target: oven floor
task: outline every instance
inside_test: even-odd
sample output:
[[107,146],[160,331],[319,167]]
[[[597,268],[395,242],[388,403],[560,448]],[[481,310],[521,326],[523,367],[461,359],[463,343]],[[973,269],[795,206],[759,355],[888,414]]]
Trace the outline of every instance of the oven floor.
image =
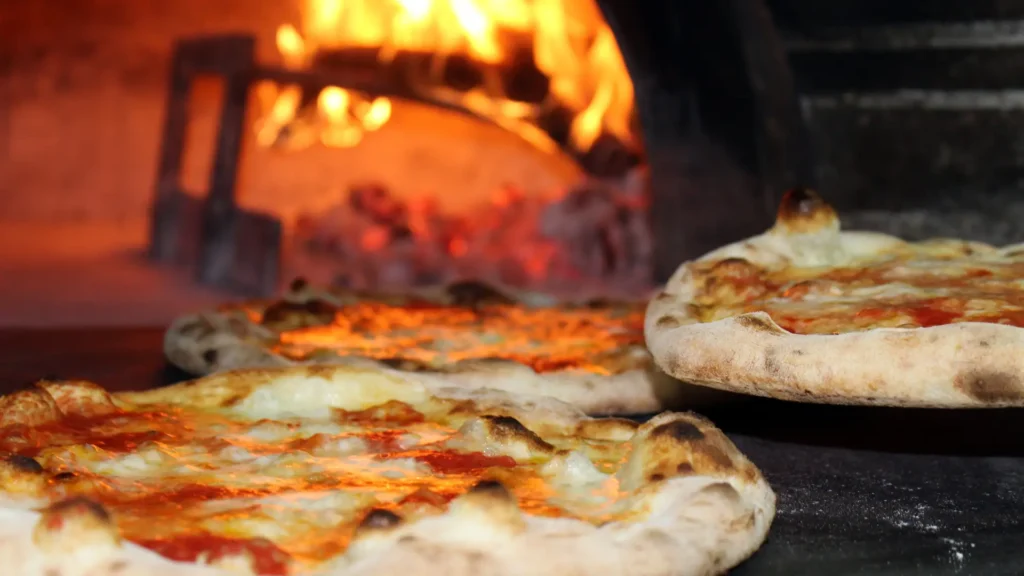
[[148,224],[143,220],[136,221],[100,223],[95,222],[61,223],[0,222],[0,327],[93,326],[128,326],[165,324],[177,315],[214,305],[238,297],[226,292],[199,287],[193,283],[188,271],[157,266],[143,258]]

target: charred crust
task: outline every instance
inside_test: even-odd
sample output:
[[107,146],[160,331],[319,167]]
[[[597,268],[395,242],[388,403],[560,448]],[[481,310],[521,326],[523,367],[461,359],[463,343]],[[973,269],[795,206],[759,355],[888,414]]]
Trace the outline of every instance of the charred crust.
[[432,371],[428,364],[415,360],[397,357],[383,358],[377,359],[377,361],[392,369],[410,372],[425,372]]
[[779,215],[787,217],[797,217],[812,214],[819,206],[824,204],[823,199],[815,191],[805,188],[794,188],[785,193],[780,203],[779,210]]
[[677,328],[683,324],[683,320],[674,314],[669,313],[659,318],[658,319],[655,324],[657,328],[668,329]]
[[732,459],[723,449],[716,445],[711,443],[699,444],[695,450],[709,459],[716,469],[725,471],[733,469],[733,463]]
[[90,516],[104,523],[110,523],[112,520],[110,514],[102,505],[95,501],[81,496],[76,496],[55,503],[45,510],[47,513],[64,515],[71,514],[82,514]]
[[291,328],[296,328],[330,324],[334,319],[338,311],[337,307],[330,303],[323,300],[314,298],[304,302],[293,302],[285,300],[277,301],[265,309],[261,319],[261,324],[267,326],[283,326]]
[[519,440],[527,442],[536,448],[546,451],[553,451],[554,447],[513,417],[505,416],[485,415],[480,418],[489,424],[488,428],[491,435],[498,441]]
[[757,275],[761,272],[761,268],[747,260],[743,258],[735,257],[731,257],[720,260],[711,267],[709,271],[712,277],[719,277],[723,276],[737,278],[747,277]]
[[204,340],[216,332],[216,329],[210,321],[205,316],[198,316],[194,320],[185,322],[183,326],[178,330],[181,335],[194,340]]
[[207,349],[202,354],[202,359],[208,366],[216,364],[219,356],[218,350],[214,349]]
[[593,298],[588,300],[584,303],[584,307],[589,309],[598,310],[609,309],[615,307],[617,303],[607,298]]
[[954,380],[954,384],[957,388],[970,397],[983,403],[995,403],[1019,400],[1024,396],[1024,384],[1019,376],[1009,373],[980,370],[971,370],[957,376]]
[[478,281],[468,280],[453,283],[448,286],[446,291],[453,305],[461,307],[468,307],[472,308],[485,305],[510,305],[515,303],[513,299],[487,284]]
[[401,524],[402,518],[394,512],[383,509],[373,509],[363,518],[358,527],[359,530],[385,530],[393,528]]
[[652,439],[659,437],[665,437],[682,442],[698,441],[704,439],[705,435],[698,426],[684,420],[675,420],[670,422],[663,424],[651,430],[650,435]]
[[598,418],[600,419],[584,420],[577,427],[577,434],[586,438],[591,438],[601,440],[625,440],[633,436],[640,425],[637,421],[631,420],[624,418]]
[[761,316],[749,314],[746,314],[735,317],[734,322],[742,327],[752,331],[768,334],[777,335],[786,334],[770,320]]
[[36,474],[40,474],[44,472],[44,469],[40,463],[33,458],[17,454],[13,454],[8,456],[4,459],[11,467],[23,473]]
[[834,209],[824,201],[819,194],[809,189],[803,188],[798,188],[788,191],[782,198],[777,213],[777,222],[782,224],[798,232],[810,232],[818,229],[837,219]]
[[302,276],[298,276],[291,281],[289,285],[289,291],[294,293],[295,292],[300,292],[307,288],[309,285],[308,281]]

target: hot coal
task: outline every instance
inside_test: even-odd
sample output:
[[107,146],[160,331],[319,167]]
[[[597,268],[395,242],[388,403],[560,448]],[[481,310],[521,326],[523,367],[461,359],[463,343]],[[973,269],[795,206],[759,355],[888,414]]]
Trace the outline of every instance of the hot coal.
[[615,295],[641,292],[649,287],[652,240],[647,220],[647,179],[645,170],[638,167],[619,180],[588,178],[567,190],[549,196],[530,196],[511,186],[495,192],[491,198],[460,214],[441,212],[436,197],[424,196],[401,200],[384,187],[373,183],[354,187],[332,207],[318,214],[304,214],[297,219],[292,234],[294,272],[315,280],[358,289],[395,289],[451,282],[468,278],[527,289],[555,292],[584,290],[587,294]]

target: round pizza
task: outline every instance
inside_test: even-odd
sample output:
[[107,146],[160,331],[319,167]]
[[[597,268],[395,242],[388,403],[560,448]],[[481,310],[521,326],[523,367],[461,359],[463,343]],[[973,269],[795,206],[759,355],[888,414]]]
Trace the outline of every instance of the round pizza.
[[192,374],[203,375],[222,370],[255,367],[342,363],[350,365],[388,367],[428,378],[440,375],[453,385],[548,395],[572,404],[591,414],[644,414],[681,406],[685,398],[690,404],[704,399],[656,369],[643,343],[644,301],[567,303],[534,293],[510,294],[481,283],[463,282],[410,294],[367,294],[315,287],[299,279],[280,299],[225,305],[216,310],[184,316],[173,322],[165,336],[165,353],[170,362]]
[[345,366],[307,366],[226,372],[162,389],[112,394],[87,381],[45,381],[0,398],[0,563],[6,575],[33,576],[375,575],[444,576],[605,574],[658,576],[718,574],[743,561],[762,544],[774,516],[775,496],[755,466],[710,422],[691,413],[663,413],[642,424],[625,419],[594,419],[557,400],[490,390],[426,385],[396,371]]
[[784,196],[774,226],[764,234],[727,246],[681,266],[647,308],[645,327],[646,340],[657,364],[669,374],[684,381],[732,391],[802,401],[925,407],[1024,406],[1024,245],[998,247],[950,238],[911,243],[880,233],[841,231],[836,212],[815,193],[798,189]]

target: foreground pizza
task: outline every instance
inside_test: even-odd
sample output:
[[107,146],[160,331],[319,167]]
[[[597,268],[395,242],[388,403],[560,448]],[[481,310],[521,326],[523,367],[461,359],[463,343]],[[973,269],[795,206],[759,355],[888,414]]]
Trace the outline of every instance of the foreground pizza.
[[256,574],[417,575],[718,574],[748,557],[762,543],[774,515],[774,495],[758,471],[712,423],[692,414],[665,413],[642,425],[627,420],[590,418],[552,399],[422,385],[395,372],[334,366],[230,372],[159,390],[111,395],[88,382],[44,382],[0,399],[0,490],[0,564],[7,573],[27,576]]
[[840,232],[836,213],[814,193],[794,190],[784,197],[775,226],[765,234],[728,246],[682,266],[647,309],[645,333],[656,363],[678,379],[734,391],[806,401],[931,407],[1024,405],[1024,249],[1024,245],[1001,248],[956,239],[909,243],[887,235],[863,232]]
[[201,375],[238,368],[342,363],[371,367],[388,367],[419,375],[443,374],[446,380],[456,386],[497,388],[515,393],[544,394],[572,404],[591,414],[648,414],[682,405],[693,406],[701,397],[655,369],[643,342],[644,302],[615,302],[563,303],[535,294],[508,295],[480,283],[467,282],[407,295],[368,295],[316,288],[298,279],[281,299],[222,306],[217,310],[177,318],[165,335],[165,354],[170,361],[190,373]]

